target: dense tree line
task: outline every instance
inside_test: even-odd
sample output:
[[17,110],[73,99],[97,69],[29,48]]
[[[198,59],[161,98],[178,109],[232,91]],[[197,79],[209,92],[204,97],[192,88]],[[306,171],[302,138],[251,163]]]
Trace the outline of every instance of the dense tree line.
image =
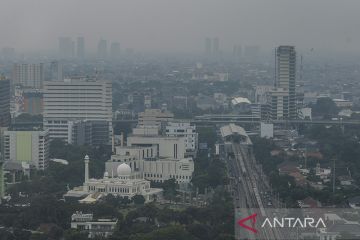
[[254,147],[254,152],[256,160],[260,162],[263,166],[264,171],[268,176],[274,192],[274,194],[279,194],[279,196],[286,205],[288,207],[297,207],[297,200],[300,200],[310,196],[318,200],[324,204],[324,205],[328,204],[339,203],[344,199],[342,197],[337,195],[333,195],[330,190],[330,185],[325,187],[323,190],[317,190],[308,185],[302,186],[296,185],[294,177],[287,175],[280,175],[277,166],[283,162],[287,159],[284,155],[271,156],[271,150],[278,149],[275,145],[273,141],[268,139],[255,138],[253,139]]
[[[65,202],[62,196],[67,189],[67,184],[71,187],[81,185],[84,177],[84,163],[83,158],[87,153],[90,157],[90,175],[94,177],[101,177],[103,173],[104,163],[110,156],[110,149],[104,147],[76,146],[53,140],[50,147],[51,158],[58,158],[67,160],[69,165],[51,162],[49,168],[45,172],[39,171],[32,172],[32,179],[11,186],[7,191],[13,196],[13,202],[24,203],[24,206],[16,206],[12,204],[0,208],[0,225],[15,229],[10,235],[8,231],[0,232],[2,239],[30,239],[34,240],[45,239],[87,239],[87,234],[70,228],[71,215],[76,211],[81,211],[85,213],[93,213],[95,217],[118,218],[118,224],[113,239],[200,239],[233,239],[233,212],[232,199],[220,186],[227,182],[224,163],[214,157],[206,150],[200,153],[195,160],[195,167],[196,171],[193,184],[201,189],[211,187],[216,190],[213,198],[207,207],[201,208],[189,207],[178,210],[153,204],[144,204],[144,198],[140,196],[130,199],[108,195],[99,202],[89,205],[79,204],[76,200],[72,201],[68,199]],[[160,184],[164,191],[165,199],[175,199],[177,194],[177,184],[173,178]],[[216,137],[214,129],[206,129],[201,136],[202,140],[208,142],[209,146],[213,150]],[[18,192],[28,194],[27,198],[19,197]],[[138,218],[146,218],[146,222],[138,221]],[[47,228],[45,232],[41,226],[45,224]],[[40,230],[31,234],[29,230]]]

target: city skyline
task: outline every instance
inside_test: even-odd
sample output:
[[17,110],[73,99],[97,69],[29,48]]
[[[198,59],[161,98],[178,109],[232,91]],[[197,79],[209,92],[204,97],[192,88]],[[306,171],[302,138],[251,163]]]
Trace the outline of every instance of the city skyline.
[[[274,46],[283,44],[296,45],[298,49],[316,49],[337,52],[347,52],[356,51],[356,44],[360,38],[360,34],[356,31],[359,18],[356,10],[360,3],[353,1],[347,1],[343,2],[323,0],[312,2],[310,9],[308,1],[291,2],[280,0],[270,2],[266,1],[243,1],[239,2],[229,1],[221,2],[200,0],[195,3],[188,0],[169,3],[163,0],[148,1],[123,1],[119,3],[110,0],[111,4],[102,4],[97,1],[79,1],[75,2],[69,1],[56,2],[52,3],[41,0],[34,4],[23,1],[6,1],[8,7],[0,10],[2,35],[2,41],[0,47],[15,47],[18,51],[53,50],[57,48],[57,38],[61,36],[78,37],[85,37],[87,50],[95,52],[97,43],[101,38],[118,42],[126,48],[134,48],[140,51],[189,52],[197,51],[202,53],[204,39],[209,36],[219,38],[222,50],[232,52],[233,44],[250,45],[258,45],[265,49],[270,49]],[[10,29],[6,24],[11,20],[12,24]],[[12,12],[19,12],[15,18]]]

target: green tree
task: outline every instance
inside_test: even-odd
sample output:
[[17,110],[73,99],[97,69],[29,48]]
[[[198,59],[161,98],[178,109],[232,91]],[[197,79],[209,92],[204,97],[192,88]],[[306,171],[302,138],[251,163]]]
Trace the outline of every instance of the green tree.
[[132,199],[136,205],[143,205],[145,202],[145,198],[141,195],[135,195]]
[[321,116],[327,119],[331,118],[333,116],[337,115],[337,114],[339,111],[338,107],[336,105],[332,99],[327,97],[325,98],[319,98],[316,103],[316,104],[312,106],[312,111],[315,116]]

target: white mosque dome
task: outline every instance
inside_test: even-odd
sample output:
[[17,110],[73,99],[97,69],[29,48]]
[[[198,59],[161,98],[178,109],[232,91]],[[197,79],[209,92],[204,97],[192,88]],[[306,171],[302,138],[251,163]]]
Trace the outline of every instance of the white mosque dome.
[[120,176],[130,176],[131,174],[131,169],[129,165],[125,163],[123,163],[117,167],[117,175]]

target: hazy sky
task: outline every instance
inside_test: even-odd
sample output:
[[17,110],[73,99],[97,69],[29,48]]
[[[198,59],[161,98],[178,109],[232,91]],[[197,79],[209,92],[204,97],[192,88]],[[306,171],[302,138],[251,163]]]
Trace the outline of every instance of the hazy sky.
[[179,0],[0,0],[0,47],[10,46],[22,50],[57,49],[57,37],[62,36],[69,36],[74,38],[84,35],[87,49],[94,49],[99,38],[120,42],[123,49],[129,47],[141,50],[187,51],[204,51],[204,37],[219,37],[221,50],[231,51],[233,44],[249,45],[254,44],[261,45],[263,49],[270,48],[280,44],[292,44],[302,49],[319,48],[325,48],[340,51],[360,50],[360,0],[354,0]]

